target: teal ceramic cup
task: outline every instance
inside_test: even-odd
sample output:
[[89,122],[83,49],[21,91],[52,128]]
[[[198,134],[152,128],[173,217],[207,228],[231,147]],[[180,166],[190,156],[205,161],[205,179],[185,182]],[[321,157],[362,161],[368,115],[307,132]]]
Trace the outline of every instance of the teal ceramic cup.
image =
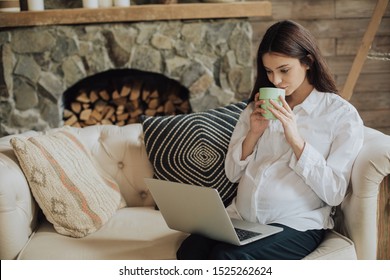
[[273,106],[270,102],[270,100],[273,100],[282,106],[282,102],[280,101],[279,96],[281,96],[285,99],[285,90],[278,88],[266,87],[264,87],[259,89],[259,99],[261,100],[265,100],[265,103],[261,105],[261,109],[262,108],[267,112],[262,115],[266,118],[272,120],[276,120],[277,118],[269,111],[269,107],[273,108]]

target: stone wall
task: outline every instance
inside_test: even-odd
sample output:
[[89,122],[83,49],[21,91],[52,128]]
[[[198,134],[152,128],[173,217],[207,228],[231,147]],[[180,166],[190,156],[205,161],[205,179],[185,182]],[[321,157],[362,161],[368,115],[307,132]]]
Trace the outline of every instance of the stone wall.
[[62,113],[61,98],[64,91],[78,81],[90,75],[114,68],[132,68],[161,73],[180,82],[190,90],[190,101],[194,112],[225,105],[247,97],[253,84],[252,26],[247,19],[229,19],[225,20],[169,21],[136,23],[33,27],[0,31],[0,136],[17,133],[30,129],[44,130],[62,125]]

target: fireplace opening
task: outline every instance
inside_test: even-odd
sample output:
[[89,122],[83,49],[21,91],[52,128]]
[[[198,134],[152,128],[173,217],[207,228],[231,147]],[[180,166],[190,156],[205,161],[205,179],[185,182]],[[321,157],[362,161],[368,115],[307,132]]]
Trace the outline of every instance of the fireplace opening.
[[192,109],[189,100],[189,90],[177,81],[167,77],[163,74],[132,69],[112,69],[84,78],[65,91],[62,98],[64,108],[63,119],[65,125],[77,127],[82,127],[100,124],[114,124],[120,126],[128,124],[140,122],[140,115],[155,116],[162,116],[192,113]]

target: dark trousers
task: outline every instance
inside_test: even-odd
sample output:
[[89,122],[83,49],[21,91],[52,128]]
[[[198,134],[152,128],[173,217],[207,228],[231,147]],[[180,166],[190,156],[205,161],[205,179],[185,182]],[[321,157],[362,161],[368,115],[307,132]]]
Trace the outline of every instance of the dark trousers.
[[301,259],[316,249],[323,239],[326,230],[310,230],[302,232],[279,224],[273,224],[284,228],[284,230],[276,234],[245,245],[239,246],[233,245],[218,241],[213,240],[200,235],[192,234],[184,240],[177,252],[177,259],[186,260],[203,260],[207,259],[218,260],[281,260],[294,260]]

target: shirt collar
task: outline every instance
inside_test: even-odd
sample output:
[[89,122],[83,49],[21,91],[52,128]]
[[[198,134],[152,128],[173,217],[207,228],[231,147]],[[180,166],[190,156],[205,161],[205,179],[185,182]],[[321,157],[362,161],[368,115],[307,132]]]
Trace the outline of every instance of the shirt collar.
[[324,94],[319,92],[315,89],[312,90],[312,91],[302,103],[296,106],[297,110],[298,108],[302,108],[309,116],[313,110],[317,107],[320,101],[324,96]]

